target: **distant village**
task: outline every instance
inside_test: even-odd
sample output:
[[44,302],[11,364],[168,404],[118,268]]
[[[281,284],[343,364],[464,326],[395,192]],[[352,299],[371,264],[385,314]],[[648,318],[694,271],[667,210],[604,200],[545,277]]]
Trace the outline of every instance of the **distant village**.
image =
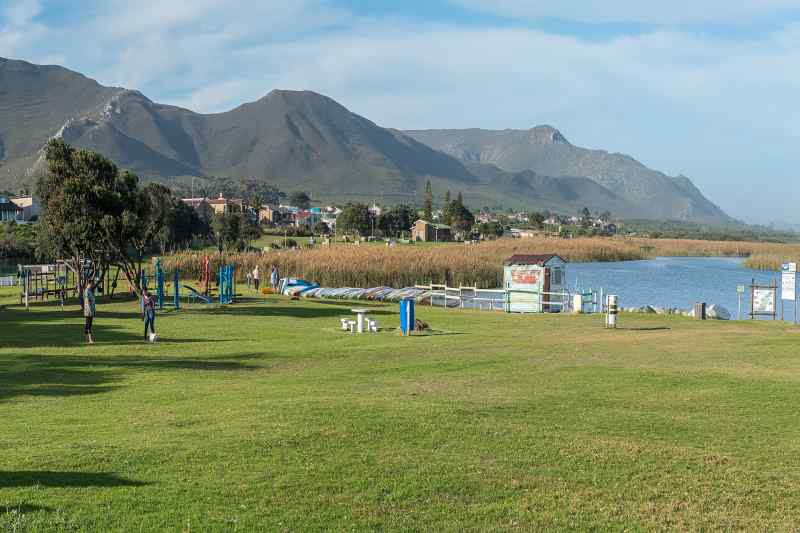
[[[238,214],[266,229],[292,229],[293,233],[326,235],[338,233],[343,236],[349,234],[365,238],[397,237],[417,242],[446,242],[458,240],[492,239],[502,237],[524,238],[545,235],[567,238],[578,235],[615,235],[619,227],[612,219],[610,213],[592,215],[587,209],[575,215],[559,215],[551,213],[501,212],[478,211],[468,227],[455,228],[447,222],[444,208],[431,209],[429,220],[424,215],[424,211],[411,208],[411,216],[390,235],[386,235],[385,227],[374,222],[360,231],[353,231],[354,227],[336,228],[342,213],[356,205],[361,207],[372,221],[378,221],[393,208],[375,204],[369,205],[360,204],[330,205],[319,207],[290,205],[283,203],[269,203],[255,206],[241,198],[225,197],[220,193],[217,197],[190,197],[179,199],[195,210],[200,219],[210,222],[215,217],[224,217]],[[26,224],[37,220],[41,213],[41,207],[36,198],[30,195],[18,196],[0,195],[0,223]]]
[[[618,226],[611,218],[611,213],[593,216],[586,208],[583,214],[569,216],[552,214],[518,212],[502,213],[479,211],[474,217],[474,226],[464,231],[459,231],[444,222],[446,216],[442,208],[431,210],[431,219],[417,218],[412,225],[401,231],[408,240],[420,242],[444,242],[467,239],[485,239],[501,237],[527,238],[547,234],[554,236],[569,237],[578,234],[613,235],[618,232]],[[209,219],[215,215],[228,215],[234,213],[243,213],[263,226],[275,228],[289,227],[297,229],[307,229],[310,233],[329,234],[337,232],[337,221],[342,213],[354,204],[306,208],[283,204],[264,204],[256,209],[240,198],[226,198],[220,195],[216,198],[182,198],[183,202],[195,209],[202,218]],[[374,203],[365,207],[373,220],[379,220],[389,208]],[[376,225],[375,230],[361,237],[383,237],[380,225]],[[341,234],[350,233],[350,227]],[[416,214],[423,215],[421,210]]]

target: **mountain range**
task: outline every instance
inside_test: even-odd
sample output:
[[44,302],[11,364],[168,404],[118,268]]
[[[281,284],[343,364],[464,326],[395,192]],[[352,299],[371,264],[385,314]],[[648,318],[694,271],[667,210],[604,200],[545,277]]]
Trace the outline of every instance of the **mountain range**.
[[308,190],[316,199],[383,199],[387,201],[420,202],[427,180],[437,193],[462,191],[469,205],[523,209],[547,209],[570,214],[585,206],[625,217],[671,219],[726,223],[730,218],[707,198],[685,177],[671,177],[649,168],[628,156],[573,146],[557,129],[543,125],[529,130],[444,130],[402,131],[381,127],[325,96],[309,91],[274,90],[259,100],[220,114],[200,114],[183,108],[155,103],[136,90],[108,87],[68,69],[0,58],[0,190],[28,185],[45,169],[41,150],[50,138],[60,137],[70,144],[95,150],[145,179],[171,183],[191,177],[260,178],[284,190]]

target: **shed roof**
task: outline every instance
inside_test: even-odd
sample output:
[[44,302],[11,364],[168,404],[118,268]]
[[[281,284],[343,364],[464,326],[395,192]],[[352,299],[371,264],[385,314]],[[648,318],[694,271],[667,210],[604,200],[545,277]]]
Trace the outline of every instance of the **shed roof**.
[[505,260],[505,265],[532,265],[545,266],[548,262],[554,258],[557,258],[564,261],[561,257],[556,254],[536,254],[530,255],[520,254],[516,254]]
[[415,225],[420,223],[428,225],[436,229],[450,229],[452,228],[448,225],[439,223],[435,223],[425,220],[421,219],[416,222],[415,221]]

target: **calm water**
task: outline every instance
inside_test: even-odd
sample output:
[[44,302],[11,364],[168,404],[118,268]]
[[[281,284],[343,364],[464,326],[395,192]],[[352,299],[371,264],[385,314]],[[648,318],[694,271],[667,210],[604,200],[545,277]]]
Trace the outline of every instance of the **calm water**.
[[[754,277],[757,282],[766,284],[777,279],[780,287],[779,274],[746,268],[740,258],[680,258],[658,258],[653,260],[610,263],[570,263],[567,268],[567,280],[569,288],[594,289],[603,288],[604,292],[619,295],[621,307],[635,307],[649,305],[690,309],[695,302],[704,302],[721,305],[730,311],[732,318],[736,319],[738,304],[737,285],[747,285],[748,289],[743,296],[742,314],[744,319],[749,310],[749,286]],[[785,318],[793,321],[793,303],[786,301]],[[780,316],[780,301],[778,311]]]

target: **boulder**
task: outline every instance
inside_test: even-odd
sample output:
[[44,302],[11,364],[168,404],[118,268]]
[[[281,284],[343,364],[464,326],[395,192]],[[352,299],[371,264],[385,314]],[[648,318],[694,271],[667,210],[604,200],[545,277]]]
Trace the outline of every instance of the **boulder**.
[[707,308],[706,315],[708,319],[721,320],[731,320],[731,314],[727,309],[722,306],[712,304]]

